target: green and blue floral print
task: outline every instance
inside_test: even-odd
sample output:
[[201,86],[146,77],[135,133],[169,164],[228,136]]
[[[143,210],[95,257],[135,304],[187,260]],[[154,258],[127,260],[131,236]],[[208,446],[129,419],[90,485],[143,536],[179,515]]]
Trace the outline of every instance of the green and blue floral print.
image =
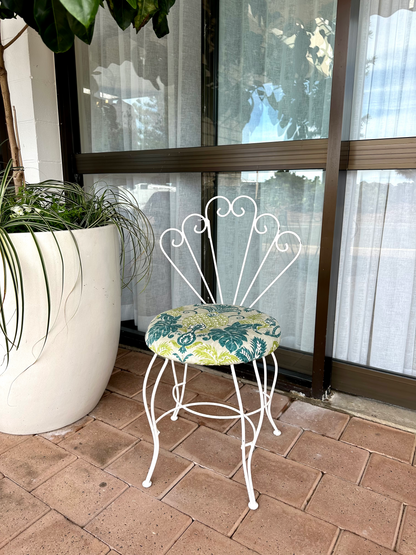
[[205,304],[184,306],[161,313],[153,319],[149,326],[145,339],[148,346],[152,351],[165,358],[177,361],[201,365],[229,365],[252,361],[272,353],[278,348],[281,333],[279,324],[275,319],[254,309],[239,306],[220,304]]

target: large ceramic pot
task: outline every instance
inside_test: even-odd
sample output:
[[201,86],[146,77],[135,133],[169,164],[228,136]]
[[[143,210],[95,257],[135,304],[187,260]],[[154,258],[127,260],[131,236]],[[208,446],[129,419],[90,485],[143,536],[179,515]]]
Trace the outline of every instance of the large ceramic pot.
[[[49,280],[51,315],[51,328],[45,343],[48,302],[40,258],[32,236],[28,233],[10,235],[22,265],[24,288],[24,313],[23,336],[18,350],[12,350],[8,366],[5,357],[0,368],[0,432],[15,434],[33,434],[54,430],[70,424],[86,415],[99,401],[111,375],[117,352],[120,327],[120,297],[119,239],[116,227],[112,225],[99,228],[51,233],[35,233],[43,254]],[[8,285],[5,303],[6,312],[11,322],[15,316],[15,303],[10,285]],[[5,341],[4,334],[0,339],[0,348],[4,354]],[[3,276],[0,269],[1,290],[3,295]]]

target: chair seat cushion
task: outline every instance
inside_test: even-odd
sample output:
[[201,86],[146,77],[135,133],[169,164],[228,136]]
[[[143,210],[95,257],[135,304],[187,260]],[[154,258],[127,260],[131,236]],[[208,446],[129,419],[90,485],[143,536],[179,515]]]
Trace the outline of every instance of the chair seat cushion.
[[201,365],[226,365],[244,363],[257,359],[270,354],[278,348],[281,332],[277,320],[254,309],[239,306],[220,304],[201,304],[184,306],[161,313],[153,319],[148,328],[145,339],[147,345],[152,351],[165,358],[177,361]]

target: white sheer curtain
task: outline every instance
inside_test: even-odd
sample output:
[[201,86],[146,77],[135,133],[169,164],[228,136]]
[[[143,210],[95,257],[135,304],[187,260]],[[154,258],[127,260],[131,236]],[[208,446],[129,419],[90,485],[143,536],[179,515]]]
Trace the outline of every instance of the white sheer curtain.
[[[416,375],[416,170],[403,171],[380,171],[348,172],[343,227],[334,348],[334,357],[340,359],[408,375]],[[373,0],[361,3],[358,58],[355,80],[354,105],[351,136],[355,139],[406,136],[416,135],[416,17],[412,2],[396,0]]]
[[409,375],[416,375],[416,170],[405,171],[353,172],[348,177],[341,254],[334,354],[336,358]]
[[201,41],[201,6],[192,0],[182,0],[174,5],[169,16],[170,33],[162,39],[158,39],[149,24],[138,35],[132,27],[123,32],[117,27],[106,9],[99,9],[93,43],[88,47],[80,41],[76,40],[76,51],[78,92],[81,127],[82,152],[128,151],[134,150],[199,146],[201,138],[201,62],[199,48],[194,47]]
[[[313,351],[316,300],[324,185],[322,171],[286,172],[244,172],[240,174],[219,174],[218,193],[232,200],[243,193],[257,201],[258,214],[269,213],[277,217],[281,225],[281,231],[290,230],[295,232],[301,237],[302,245],[301,255],[292,267],[271,287],[254,307],[277,318],[282,328],[281,346],[309,352]],[[232,302],[243,260],[253,216],[251,201],[243,200],[236,210],[245,209],[247,214],[241,218],[229,217],[222,219],[218,217],[218,233],[220,280],[226,282],[224,302]],[[298,249],[298,241],[287,237],[280,243],[289,243],[289,250],[285,253],[279,253],[274,249],[262,269],[245,304],[249,305],[273,280],[294,257]],[[252,241],[240,289],[244,293],[258,269],[275,234],[277,228],[271,218],[263,219],[261,225],[267,225],[268,231],[263,235],[255,235]]]
[[354,85],[353,109],[351,124],[351,140],[412,136],[416,136],[416,14],[413,0],[368,0],[361,2],[360,10],[358,48],[358,53]]
[[[78,40],[76,46],[77,74],[82,146],[82,152],[126,151],[199,146],[201,138],[201,56],[199,47],[201,39],[201,4],[192,0],[181,0],[174,5],[169,16],[170,34],[158,40],[149,24],[138,34],[132,29],[123,32],[118,29],[106,10],[100,9],[92,45],[88,48]],[[196,297],[171,270],[169,263],[163,257],[158,244],[161,232],[170,226],[177,227],[187,214],[200,210],[201,194],[201,174],[163,174],[123,175],[114,167],[114,174],[92,176],[87,180],[89,185],[104,183],[113,187],[126,187],[136,196],[141,207],[153,224],[156,242],[151,279],[144,292],[142,283],[122,292],[122,320],[134,320],[139,330],[145,331],[149,322],[155,315],[176,305],[195,302]],[[198,290],[201,282],[191,268],[190,279]],[[184,254],[174,251],[174,261],[180,264]]]

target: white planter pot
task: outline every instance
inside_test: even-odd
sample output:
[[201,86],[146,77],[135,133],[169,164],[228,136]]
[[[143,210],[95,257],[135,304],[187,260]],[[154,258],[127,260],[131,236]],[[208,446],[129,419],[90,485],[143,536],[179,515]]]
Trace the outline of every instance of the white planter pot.
[[[52,233],[36,233],[37,238],[41,247],[48,273],[51,293],[51,329],[45,346],[44,339],[47,322],[47,297],[39,258],[33,239],[29,233],[12,235],[12,240],[21,261],[24,281],[25,307],[23,335],[19,350],[12,350],[8,367],[5,359],[0,367],[0,432],[15,434],[29,434],[46,432],[71,424],[91,411],[100,399],[111,375],[117,352],[120,328],[120,296],[119,240],[116,227],[112,225],[106,227],[75,231],[72,237],[69,231],[61,231],[54,233],[63,254],[64,270],[63,276],[59,251]],[[11,289],[8,285],[5,306],[6,311],[12,319],[15,306]],[[3,335],[0,339],[0,351],[4,354],[5,340]],[[82,262],[82,268],[73,238],[75,236]],[[3,276],[0,269],[0,279],[3,284]]]

